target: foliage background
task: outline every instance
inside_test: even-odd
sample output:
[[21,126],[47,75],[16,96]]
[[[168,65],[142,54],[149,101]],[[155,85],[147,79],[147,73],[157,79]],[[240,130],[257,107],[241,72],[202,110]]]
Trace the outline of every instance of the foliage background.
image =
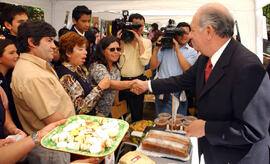
[[266,18],[267,24],[270,24],[270,4],[269,4],[264,7],[263,8],[263,15],[267,17]]

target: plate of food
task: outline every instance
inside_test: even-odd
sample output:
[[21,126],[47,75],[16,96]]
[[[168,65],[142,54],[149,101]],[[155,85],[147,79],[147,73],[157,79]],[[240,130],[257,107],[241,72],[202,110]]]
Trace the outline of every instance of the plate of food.
[[42,146],[49,149],[61,151],[81,155],[93,157],[102,157],[110,154],[115,151],[128,129],[129,125],[126,121],[117,119],[100,117],[87,115],[77,115],[69,118],[65,124],[59,126],[52,130],[52,131],[42,138],[41,143]]
[[152,127],[154,124],[154,122],[150,120],[141,120],[136,122],[135,122],[130,125],[129,129],[131,140],[132,142],[137,144],[140,143],[144,135],[144,130],[148,127]]

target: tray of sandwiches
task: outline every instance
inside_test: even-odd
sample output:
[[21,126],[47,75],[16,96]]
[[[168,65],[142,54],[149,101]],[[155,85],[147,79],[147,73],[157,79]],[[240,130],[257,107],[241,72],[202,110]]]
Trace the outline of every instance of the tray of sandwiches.
[[146,135],[139,146],[137,150],[144,154],[148,156],[159,157],[163,157],[181,160],[186,161],[190,160],[191,155],[192,151],[192,145],[189,137],[183,135],[165,131],[155,130],[150,130]]
[[129,125],[126,121],[117,119],[100,117],[87,115],[77,115],[69,118],[65,124],[57,127],[41,139],[41,145],[46,148],[80,155],[94,157],[102,157],[107,155],[115,151],[128,129]]

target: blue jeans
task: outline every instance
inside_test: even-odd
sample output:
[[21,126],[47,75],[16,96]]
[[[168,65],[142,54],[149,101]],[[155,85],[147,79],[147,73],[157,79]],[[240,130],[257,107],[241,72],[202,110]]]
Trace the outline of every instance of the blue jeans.
[[[163,100],[161,100],[159,99],[159,95],[155,95],[155,101],[156,113],[156,117],[158,117],[158,114],[161,113],[167,113],[171,114],[172,110],[172,99],[171,94],[165,94]],[[179,105],[177,113],[179,114],[183,114],[185,116],[187,115],[188,103],[188,101],[184,101],[186,102],[179,102]],[[180,93],[182,92],[178,92],[173,94],[176,96],[179,100]]]

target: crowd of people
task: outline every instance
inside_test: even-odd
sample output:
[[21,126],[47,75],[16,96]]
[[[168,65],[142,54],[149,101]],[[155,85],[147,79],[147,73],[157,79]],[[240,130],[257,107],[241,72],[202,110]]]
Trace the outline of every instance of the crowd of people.
[[[194,89],[198,113],[198,120],[194,121],[187,128],[187,136],[198,137],[199,149],[199,155],[204,154],[205,163],[209,164],[230,163],[264,163],[269,161],[269,135],[268,131],[270,114],[267,109],[270,105],[270,101],[266,99],[270,85],[269,78],[258,57],[232,38],[234,26],[234,21],[228,10],[219,3],[210,3],[200,7],[194,16],[190,25],[185,22],[180,22],[175,28],[183,30],[171,38],[172,47],[163,47],[165,37],[156,23],[152,24],[148,39],[142,36],[145,22],[145,18],[140,14],[130,14],[128,22],[140,23],[140,27],[127,30],[134,36],[130,42],[121,39],[123,30],[119,30],[115,36],[108,36],[100,38],[98,29],[90,26],[92,11],[85,6],[77,6],[73,9],[72,16],[73,25],[71,29],[63,28],[58,31],[58,41],[55,40],[57,33],[53,26],[46,22],[29,20],[26,10],[20,6],[10,5],[5,8],[1,15],[1,24],[5,27],[0,40],[0,152],[4,156],[0,159],[0,163],[15,163],[25,156],[25,161],[30,164],[35,163],[47,164],[51,163],[64,164],[71,162],[72,156],[68,153],[46,149],[39,144],[42,137],[59,125],[63,124],[68,117],[80,114],[107,117],[112,117],[111,109],[113,105],[119,105],[121,100],[126,100],[131,114],[131,122],[135,122],[143,119],[144,92],[148,90],[155,94],[156,116],[161,113],[167,113],[172,114],[172,96],[176,97],[179,102],[178,113],[188,116],[188,104],[185,90]],[[147,65],[157,73],[156,80],[146,81],[145,69]],[[72,162],[100,163],[104,158],[88,158],[83,157]],[[8,135],[21,136],[19,142]]]

